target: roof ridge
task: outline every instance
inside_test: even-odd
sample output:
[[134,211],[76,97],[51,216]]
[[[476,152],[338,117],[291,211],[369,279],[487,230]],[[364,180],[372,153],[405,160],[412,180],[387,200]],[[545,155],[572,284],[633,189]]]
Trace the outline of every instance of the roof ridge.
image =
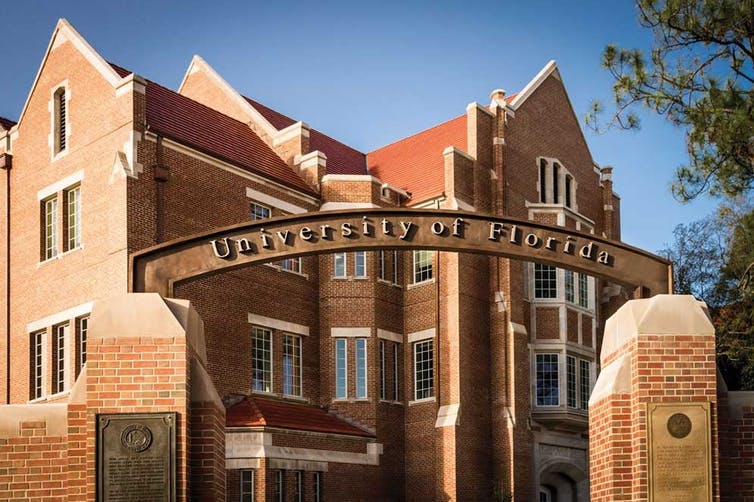
[[419,131],[413,134],[404,137],[394,141],[367,153],[369,155],[379,151],[395,145],[413,137],[426,133],[434,129],[439,128],[445,125],[466,115],[467,114],[462,114],[434,125]]

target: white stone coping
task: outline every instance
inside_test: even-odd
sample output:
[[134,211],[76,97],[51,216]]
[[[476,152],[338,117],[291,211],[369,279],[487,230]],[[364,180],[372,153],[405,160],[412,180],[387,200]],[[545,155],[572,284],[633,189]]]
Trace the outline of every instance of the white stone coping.
[[427,329],[407,334],[407,339],[408,343],[413,343],[429,339],[434,338],[436,334],[436,329],[434,328]]
[[371,327],[331,327],[331,337],[336,338],[342,338],[353,337],[366,338],[371,336]]
[[246,196],[251,199],[277,208],[291,214],[299,214],[308,212],[305,208],[289,203],[280,199],[254,189],[247,187],[246,190]]

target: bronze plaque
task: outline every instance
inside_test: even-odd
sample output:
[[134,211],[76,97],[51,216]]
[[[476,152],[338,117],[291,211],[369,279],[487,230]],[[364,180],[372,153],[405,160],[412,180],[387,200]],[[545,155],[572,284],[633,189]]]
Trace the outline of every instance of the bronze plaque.
[[96,442],[97,464],[96,478],[97,490],[97,500],[101,502],[156,502],[175,501],[176,469],[176,412],[161,413],[119,414],[102,414],[97,416],[97,435]]
[[710,424],[710,403],[706,402],[690,403],[648,403],[649,461],[649,500],[653,502],[707,502],[712,500],[712,486]]

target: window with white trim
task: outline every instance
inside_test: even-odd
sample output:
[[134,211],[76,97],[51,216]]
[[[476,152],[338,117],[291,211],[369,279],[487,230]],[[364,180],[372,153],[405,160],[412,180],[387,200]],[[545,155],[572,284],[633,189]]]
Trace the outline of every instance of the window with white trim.
[[45,330],[30,334],[30,349],[31,371],[30,399],[37,399],[43,396],[44,360],[44,346]]
[[275,477],[274,500],[276,502],[284,502],[285,498],[285,494],[284,471],[279,469],[275,471]]
[[294,472],[294,502],[303,502],[303,471],[298,470]]
[[57,196],[54,196],[42,201],[42,247],[41,260],[47,260],[56,257],[58,253],[58,239],[57,226],[58,204]]
[[413,283],[416,284],[428,281],[433,278],[433,264],[434,252],[430,250],[413,250]]
[[362,278],[367,276],[366,267],[366,251],[355,251],[354,254],[354,277]]
[[431,339],[414,343],[414,386],[415,390],[414,399],[417,400],[426,399],[434,397],[434,341]]
[[387,280],[387,273],[386,254],[385,250],[380,250],[379,252],[378,271],[378,275],[379,279],[383,280]]
[[545,204],[558,204],[575,210],[576,194],[576,188],[577,184],[574,178],[564,166],[556,159],[540,157],[538,160],[538,172],[537,189],[539,193],[539,202]]
[[342,252],[334,253],[334,277],[342,278],[347,276],[346,270],[347,262],[346,253]]
[[380,400],[386,400],[386,373],[385,369],[386,359],[386,342],[380,339],[379,344],[380,373],[380,386],[379,390]]
[[89,316],[87,316],[76,319],[77,340],[78,360],[78,368],[76,376],[77,377],[86,362],[87,340]]
[[583,274],[579,274],[578,284],[579,298],[579,306],[588,309],[590,305],[589,296],[589,279],[587,275]]
[[356,392],[355,397],[358,399],[367,399],[367,338],[358,338],[355,340],[356,384]]
[[271,215],[271,210],[269,207],[253,202],[250,205],[250,212],[251,220],[256,220],[269,218]]
[[399,262],[398,257],[398,251],[393,250],[393,284],[399,284],[398,266]]
[[323,498],[323,478],[322,480],[323,475],[321,472],[317,471],[313,473],[313,488],[314,502],[322,502]]
[[53,141],[54,147],[54,154],[57,154],[65,150],[67,146],[68,112],[67,108],[66,87],[60,87],[53,93],[54,121]]
[[241,469],[240,472],[240,502],[254,502],[254,469]]
[[536,406],[557,406],[560,404],[559,397],[559,376],[558,353],[537,353],[535,362],[536,368]]
[[293,396],[300,397],[302,393],[301,383],[302,379],[301,370],[302,372],[301,355],[301,337],[296,335],[284,334],[283,337],[283,394],[287,396]]
[[589,360],[580,359],[579,362],[580,395],[580,401],[579,405],[581,410],[588,410],[588,403],[591,391],[591,364]]
[[81,246],[81,188],[78,184],[77,186],[64,190],[64,196],[66,213],[65,217],[66,221],[64,243],[65,241],[64,251],[75,249]]
[[336,399],[343,399],[347,398],[347,346],[347,339],[343,338],[337,338],[335,341],[335,368],[336,390],[335,395]]
[[553,266],[536,263],[534,265],[534,299],[553,299],[557,297],[557,269]]
[[272,332],[267,329],[256,326],[252,328],[252,391],[272,392]]
[[394,344],[393,357],[393,399],[398,402],[399,399],[399,357],[400,344]]
[[566,359],[567,365],[566,364],[567,382],[567,404],[569,408],[577,408],[577,383],[576,362],[576,358],[567,355]]
[[574,272],[568,270],[564,270],[564,276],[565,288],[564,286],[565,294],[565,300],[568,302],[573,303],[575,302],[574,279]]
[[65,357],[68,329],[68,324],[61,324],[53,327],[53,370],[52,393],[58,393],[63,392],[66,388],[66,357]]

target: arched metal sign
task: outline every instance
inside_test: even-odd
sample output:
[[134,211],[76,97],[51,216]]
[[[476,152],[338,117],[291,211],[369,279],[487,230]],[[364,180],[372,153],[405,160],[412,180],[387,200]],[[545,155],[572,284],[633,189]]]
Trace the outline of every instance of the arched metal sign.
[[342,251],[393,249],[426,249],[455,252],[479,253],[548,264],[573,270],[634,287],[643,287],[651,295],[670,292],[672,279],[671,264],[665,259],[621,243],[555,226],[539,224],[534,222],[459,211],[397,208],[393,209],[357,209],[333,212],[315,212],[253,221],[175,240],[132,254],[130,272],[130,291],[135,292],[157,292],[165,296],[172,296],[175,284],[181,281],[246,266],[289,258]]

